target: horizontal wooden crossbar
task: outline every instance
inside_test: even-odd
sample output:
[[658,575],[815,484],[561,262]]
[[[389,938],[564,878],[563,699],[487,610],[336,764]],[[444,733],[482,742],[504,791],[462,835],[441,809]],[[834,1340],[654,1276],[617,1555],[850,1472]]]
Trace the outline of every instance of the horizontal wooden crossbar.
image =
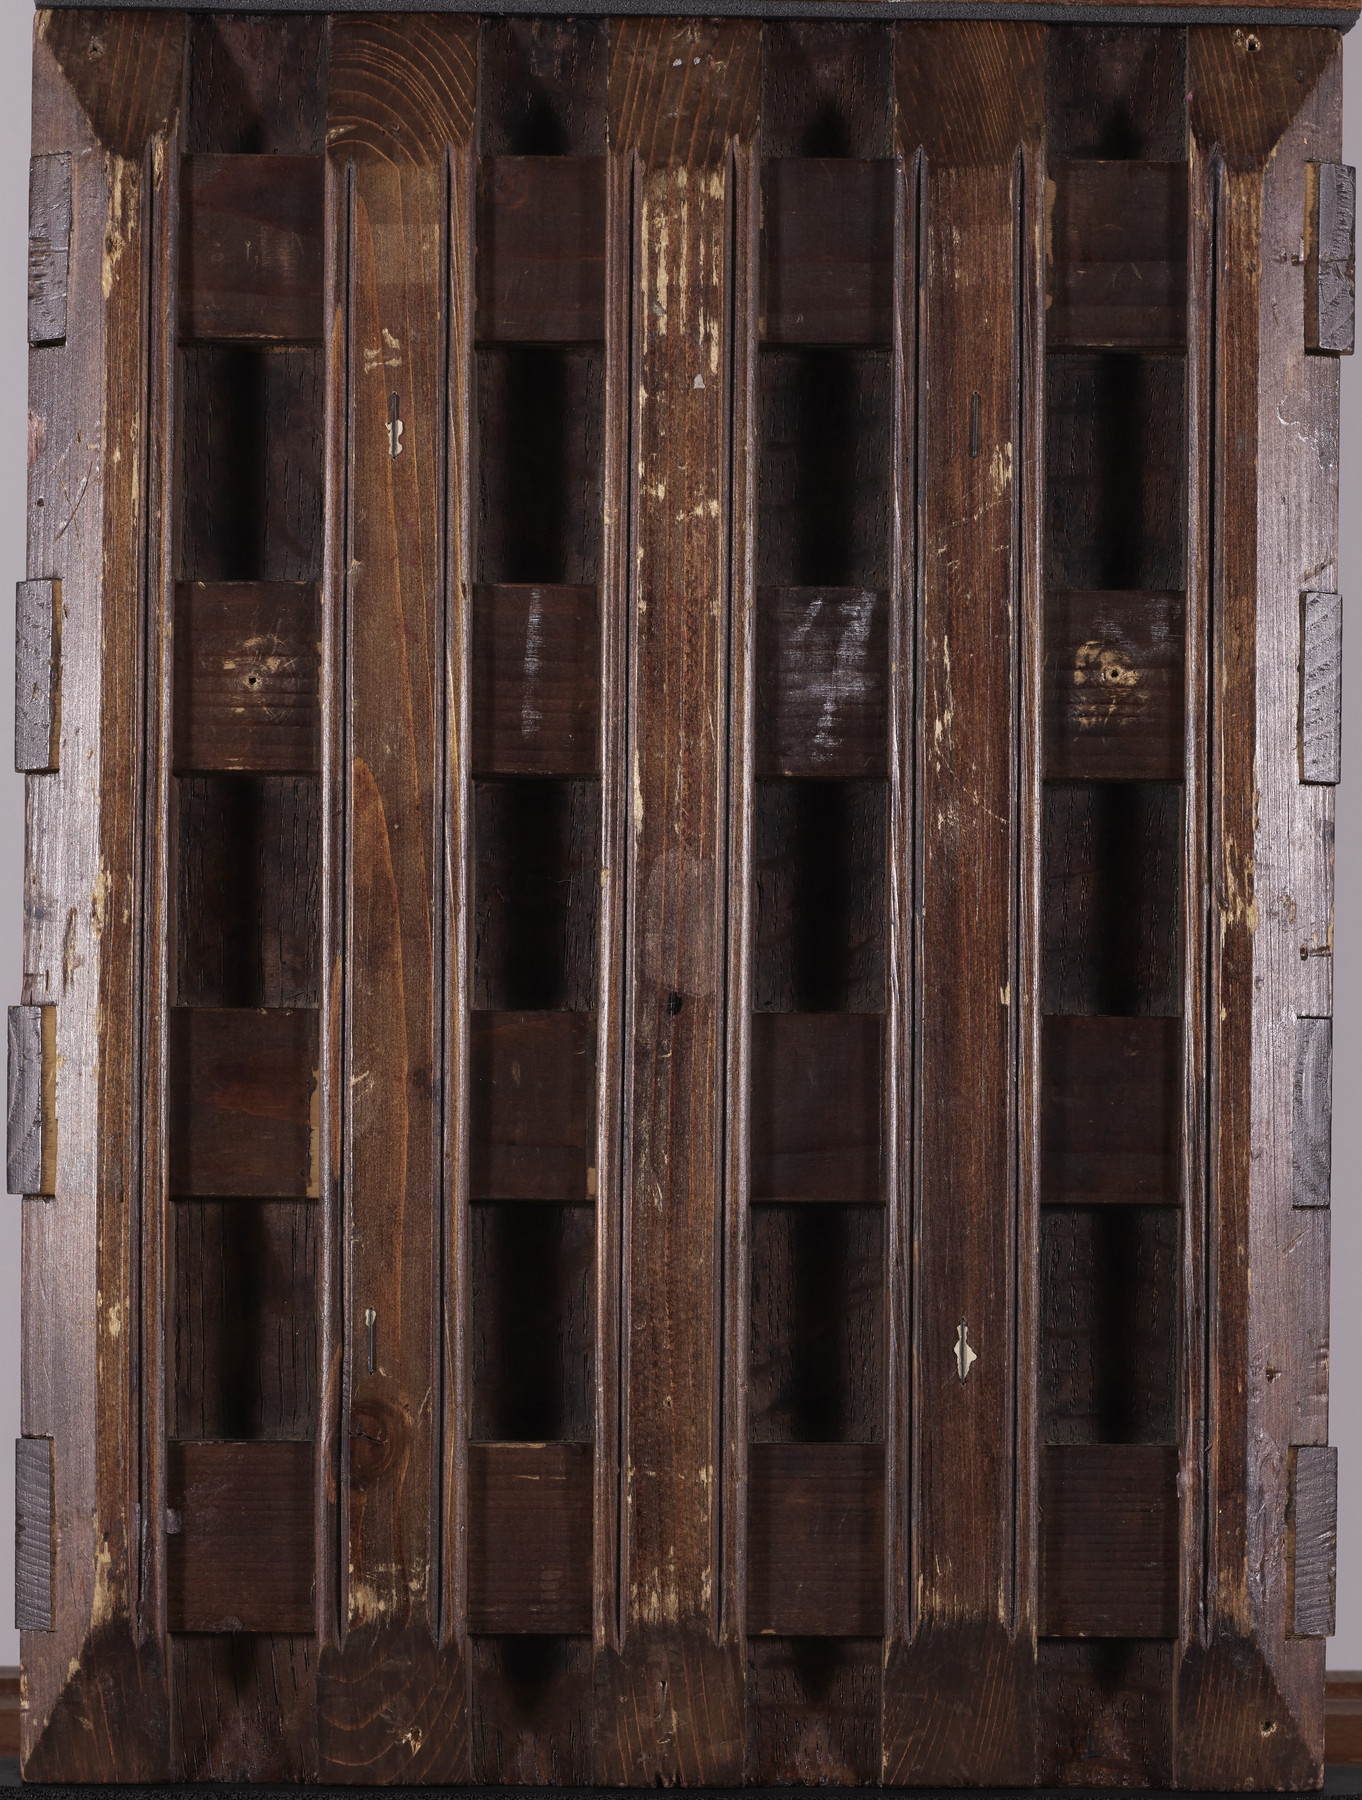
[[[731,0],[709,8],[706,16],[753,18],[863,20],[876,19],[987,20],[1143,25],[1186,24],[1331,26],[1345,31],[1357,20],[1358,9],[1337,3],[1302,8],[1245,5],[1239,0],[1193,6],[1146,4],[1106,6],[1056,0],[1043,4],[970,4],[968,0],[899,0],[878,4],[870,0]],[[656,16],[686,17],[696,8],[660,0],[502,0],[490,0],[479,9],[486,15]],[[212,9],[219,13],[291,14],[296,13],[453,13],[466,10],[454,0],[334,0],[323,10],[308,0],[218,0]],[[127,10],[167,11],[181,9],[181,0],[135,0]],[[55,10],[94,10],[103,0],[58,0]]]

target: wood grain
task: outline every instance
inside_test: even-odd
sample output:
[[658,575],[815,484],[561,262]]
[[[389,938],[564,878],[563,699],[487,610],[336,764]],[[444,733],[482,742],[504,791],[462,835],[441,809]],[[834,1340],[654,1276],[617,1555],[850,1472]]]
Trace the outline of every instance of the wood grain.
[[315,1450],[310,1443],[172,1443],[167,1465],[168,1610],[172,1632],[310,1632],[314,1624],[314,1510]]
[[600,602],[597,588],[500,584],[475,586],[472,609],[472,767],[480,775],[596,776],[600,770]]
[[470,1071],[470,1197],[475,1200],[549,1200],[583,1203],[594,1198],[595,1180],[593,1133],[595,1076],[594,1022],[590,1014],[567,1012],[474,1012],[470,1017],[469,1067]]
[[1178,1583],[1177,1448],[1170,1445],[1090,1444],[1044,1446],[1040,1461],[1041,1635],[1074,1638],[1158,1639],[1176,1637]]
[[170,1687],[177,1762],[187,1781],[304,1783],[317,1764],[316,1717],[317,1641],[311,1633],[179,1633],[170,1639]]
[[1048,31],[1047,114],[1050,159],[1130,159],[1160,163],[1185,159],[1187,152],[1186,106],[1187,64],[1186,33],[1175,25],[1153,27],[1101,21],[1072,25],[1059,21]]
[[1299,719],[1301,781],[1335,786],[1341,777],[1342,651],[1342,601],[1337,594],[1306,593],[1301,596],[1300,702]]
[[329,47],[326,15],[282,16],[260,7],[240,17],[233,7],[214,7],[212,11],[192,13],[188,22],[184,148],[189,154],[298,156],[319,153],[325,148]]
[[1297,1018],[1295,1029],[1295,1064],[1292,1097],[1291,1153],[1293,1174],[1292,1201],[1293,1207],[1326,1207],[1330,1205],[1331,1189],[1333,1022],[1330,1018]]
[[601,156],[484,156],[479,171],[476,332],[481,342],[600,342],[604,336],[605,208],[605,161]]
[[888,760],[888,594],[882,591],[767,587],[757,591],[755,776],[853,779],[886,775]]
[[1171,1781],[1173,1741],[1172,1694],[1175,1648],[1168,1642],[1090,1638],[1043,1640],[1038,1646],[1037,1673],[1038,1713],[1038,1778],[1054,1786],[1167,1787]]
[[480,95],[480,150],[483,156],[589,156],[605,154],[606,146],[606,90],[608,55],[608,28],[604,18],[541,16],[483,16],[481,28]]
[[52,580],[20,581],[16,587],[15,709],[15,768],[17,772],[56,772],[60,762],[60,688],[61,582]]
[[1300,1637],[1329,1637],[1335,1631],[1335,1578],[1337,1535],[1337,1449],[1323,1445],[1294,1447],[1290,1454],[1290,1495],[1288,1517],[1289,1616],[1291,1633]]
[[884,1451],[880,1445],[753,1443],[749,1452],[747,1625],[750,1633],[786,1636],[847,1637],[880,1636],[884,1626]]
[[1182,1032],[1178,1020],[1167,1018],[1045,1017],[1041,1026],[1040,1193],[1047,1204],[1176,1204],[1180,1191]]
[[1143,161],[1050,160],[1053,190],[1047,227],[1047,346],[1177,348],[1185,344],[1188,177],[1185,159],[1163,163]]
[[875,1785],[881,1761],[882,1653],[878,1639],[756,1636],[748,1640],[748,1742],[746,1776],[749,1785],[811,1784],[832,1779],[846,1784]]
[[30,163],[28,255],[28,337],[30,346],[64,343],[67,331],[68,280],[72,215],[72,174],[69,154],[35,156]]
[[176,586],[174,753],[176,770],[247,770],[269,775],[319,770],[319,617],[317,589],[313,584],[186,583]]
[[592,1650],[590,1638],[529,1633],[474,1638],[470,1642],[470,1765],[474,1781],[532,1786],[588,1786],[591,1766]]
[[53,1588],[57,1545],[53,1499],[55,1445],[50,1438],[20,1437],[15,1446],[15,1628],[22,1632],[50,1632],[53,1627]]
[[895,184],[893,161],[813,156],[764,160],[762,172],[762,272],[760,327],[763,341],[770,344],[882,345],[892,341]]
[[1355,265],[1356,169],[1340,164],[1311,162],[1306,165],[1305,302],[1305,343],[1307,350],[1324,353],[1353,354],[1355,323]]
[[180,278],[180,331],[183,341],[319,341],[323,324],[323,159],[319,156],[199,155],[185,157],[182,176],[182,228]]
[[316,1195],[319,1176],[316,1142],[318,1062],[317,1015],[311,1010],[179,1008],[169,1010],[167,1025],[168,1113],[168,1178],[170,1194],[188,1197],[256,1197],[303,1198]]
[[1060,590],[1047,595],[1045,606],[1045,662],[1044,773],[1049,779],[1178,781],[1183,776],[1185,750],[1185,606],[1182,594],[1090,593]]
[[751,1142],[750,1198],[754,1201],[877,1201],[883,1199],[883,1020],[871,1014],[757,1012],[752,1019],[750,1124]]
[[592,1509],[593,1447],[588,1444],[546,1443],[507,1444],[475,1443],[469,1445],[469,1630],[478,1633],[586,1633],[592,1610]]
[[54,1195],[57,1167],[56,1066],[57,1044],[55,1006],[10,1006],[8,1012],[7,1102],[7,1190],[13,1195]]
[[894,154],[894,36],[892,24],[860,23],[806,17],[799,20],[766,19],[762,39],[761,143],[765,158],[845,157],[867,159],[891,158]]

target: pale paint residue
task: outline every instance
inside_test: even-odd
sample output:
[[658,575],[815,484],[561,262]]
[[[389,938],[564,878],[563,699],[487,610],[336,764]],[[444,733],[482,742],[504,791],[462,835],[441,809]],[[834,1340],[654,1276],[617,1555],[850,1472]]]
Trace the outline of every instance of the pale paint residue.
[[1070,715],[1081,730],[1091,730],[1110,721],[1120,706],[1132,719],[1144,710],[1148,699],[1147,691],[1139,686],[1139,673],[1129,658],[1115,645],[1094,638],[1080,646],[1075,657],[1073,683],[1081,691]]
[[636,742],[633,752],[632,782],[633,788],[633,824],[636,835],[641,832],[643,823],[643,803],[639,747]]
[[96,939],[101,938],[107,915],[107,906],[113,880],[102,856],[91,893],[91,916],[92,928]]
[[538,692],[544,667],[543,646],[543,603],[541,590],[534,587],[531,591],[527,622],[524,661],[524,678],[522,686],[521,725],[522,733],[528,738],[538,733],[542,722],[542,713],[538,703]]
[[1012,478],[1012,444],[1009,440],[995,447],[990,462],[990,478],[994,496],[999,499],[1006,493],[1010,486]]
[[117,1340],[121,1333],[122,1317],[122,1311],[121,1304],[113,1304],[108,1309],[106,1314],[107,1326],[110,1337]]
[[1259,911],[1256,896],[1253,891],[1254,865],[1252,857],[1245,859],[1241,878],[1233,838],[1226,838],[1224,861],[1224,896],[1221,906],[1222,922],[1227,929],[1241,922],[1247,925],[1250,936],[1256,934],[1259,922]]
[[402,366],[401,341],[385,327],[381,327],[381,346],[375,348],[367,347],[363,348],[364,374],[370,375],[383,368],[393,368]]
[[1000,998],[1001,1004],[1005,1007],[1010,1007],[1010,981],[1004,983],[1000,989]]
[[101,284],[104,301],[110,300],[117,268],[137,227],[139,202],[138,164],[109,151],[105,159],[106,182],[109,196],[101,268]]
[[118,1590],[121,1584],[115,1584],[113,1558],[106,1536],[101,1532],[97,1518],[95,1524],[96,1547],[91,1615],[91,1630],[95,1630],[117,1618],[122,1610],[122,1597]]
[[942,704],[934,723],[934,742],[937,753],[937,763],[939,769],[941,748],[953,725],[954,710],[951,656],[948,638],[942,637],[942,660],[944,691]]

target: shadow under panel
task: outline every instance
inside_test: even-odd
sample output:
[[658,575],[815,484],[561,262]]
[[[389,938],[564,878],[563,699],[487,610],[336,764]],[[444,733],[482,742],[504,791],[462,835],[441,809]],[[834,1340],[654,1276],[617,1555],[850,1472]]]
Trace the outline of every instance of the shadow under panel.
[[486,583],[594,585],[601,580],[604,417],[604,362],[602,349],[532,345],[483,347],[476,352],[477,482],[476,580]]
[[1179,1573],[1178,1524],[1178,1451],[1176,1445],[1044,1445],[1040,1452],[1040,1632],[1042,1636],[1171,1639],[1177,1636]]
[[1043,789],[1042,1009],[1045,1013],[1166,1017],[1181,1012],[1180,902],[1184,794],[1179,784],[1132,782],[1049,783]]
[[1182,357],[1117,351],[1057,351],[1046,357],[1046,586],[1051,589],[1168,591],[1184,589],[1186,492],[1184,405],[1185,372]]
[[745,1777],[749,1784],[852,1784],[876,1786],[881,1778],[881,1718],[883,1699],[883,1644],[878,1638],[785,1637],[753,1636],[747,1639],[747,1755]]
[[594,1165],[596,1021],[593,1014],[564,1012],[496,1013],[470,1013],[470,1198],[475,1201],[555,1201],[582,1204],[595,1199],[596,1173]]
[[318,1416],[318,1339],[317,1316],[319,1229],[316,1203],[230,1199],[204,1201],[178,1200],[172,1206],[173,1385],[171,1435],[178,1440],[298,1440],[314,1435]]
[[749,1395],[749,1434],[752,1442],[882,1442],[884,1437],[884,1294],[886,1285],[883,1207],[807,1203],[793,1206],[761,1205],[751,1208],[749,1252],[751,1275]]
[[1182,781],[1185,769],[1185,601],[1182,593],[1082,592],[1060,590],[1045,596],[1044,772],[1048,778],[1081,781]]
[[308,1634],[222,1633],[171,1634],[169,1644],[172,1729],[179,1756],[173,1778],[185,1782],[300,1784],[315,1780],[318,1758],[315,1694],[319,1659],[316,1639]]
[[759,355],[756,581],[762,587],[841,587],[883,589],[889,588],[893,543],[892,478],[892,356],[890,351],[840,348],[769,349]]
[[603,156],[606,151],[608,29],[607,20],[537,16],[481,19],[480,146],[483,156]]
[[315,776],[283,777],[228,774],[174,778],[177,868],[175,942],[176,1000],[183,1007],[307,1008],[318,1005],[319,985],[321,820],[319,779]]
[[1047,1205],[1146,1204],[1176,1206],[1181,1196],[1182,1023],[1173,1018],[1044,1017],[1041,1022],[1041,1201]]
[[879,1203],[883,1197],[882,1149],[883,1021],[878,1014],[755,1013],[751,1020],[750,1197],[752,1201]]
[[325,163],[322,156],[239,155],[191,155],[182,159],[181,196],[180,338],[184,341],[237,341],[320,342],[323,335],[323,202]]
[[769,1443],[751,1445],[749,1452],[747,1569],[747,1624],[749,1633],[797,1637],[881,1637],[884,1629],[884,1451],[882,1445]]
[[171,1443],[167,1447],[167,1535],[168,1624],[171,1632],[231,1632],[310,1633],[314,1628],[316,1449],[311,1443]]
[[1038,1399],[1040,1439],[1046,1443],[1172,1443],[1177,1437],[1178,1365],[1177,1342],[1182,1216],[1176,1207],[1093,1206],[1040,1208],[1040,1322],[1041,1368]]
[[472,1007],[490,1011],[589,1010],[596,1002],[600,881],[600,786],[594,779],[522,778],[477,780],[473,786],[474,869]]
[[753,899],[753,1004],[756,1012],[881,1013],[886,1005],[888,790],[884,781],[758,781],[754,784],[752,829]]
[[326,148],[329,22],[322,13],[293,17],[189,13],[188,97],[184,108],[185,150],[192,154],[275,155],[321,154]]
[[768,344],[888,345],[893,339],[893,255],[895,235],[896,166],[891,160],[870,161],[847,158],[766,159],[762,163],[760,336]]
[[477,239],[477,335],[479,342],[600,342],[605,336],[606,158],[577,156],[484,156],[479,167]]
[[762,35],[761,142],[766,157],[795,158],[891,158],[894,154],[893,26],[837,21],[766,21]]
[[590,1442],[594,1435],[594,1303],[595,1214],[592,1206],[518,1202],[472,1206],[469,1218],[471,1333],[469,1341],[472,1439],[535,1442],[550,1440]]
[[764,588],[756,596],[756,647],[755,772],[758,777],[883,778],[888,775],[889,593],[875,590]]
[[179,350],[181,416],[178,538],[181,580],[201,582],[315,582],[321,579],[323,552],[323,504],[324,374],[321,348],[263,348],[235,345],[190,345]]
[[477,1783],[547,1786],[590,1784],[593,1707],[593,1651],[590,1637],[525,1634],[499,1637],[472,1637],[468,1640],[470,1780]]
[[1112,1787],[1166,1790],[1173,1785],[1173,1690],[1175,1649],[1172,1642],[1100,1639],[1042,1639],[1037,1646],[1037,1697],[1040,1727],[1037,1733],[1036,1782],[1045,1786]]
[[1052,195],[1049,208],[1046,332],[1048,346],[1182,348],[1186,343],[1189,167],[1186,162],[1052,161],[1050,167]]
[[589,1634],[592,1628],[593,1448],[590,1444],[551,1443],[525,1444],[471,1443],[468,1447],[469,1532],[468,1559],[468,1630],[477,1634]]
[[320,611],[318,590],[313,583],[184,583],[177,585],[175,606],[174,763],[177,772],[237,770],[265,774],[318,772],[320,767]]
[[1186,159],[1186,28],[1086,24],[1053,26],[1047,30],[1048,54],[1047,102],[1050,158],[1134,159],[1169,162]]
[[473,771],[486,775],[591,776],[600,773],[600,603],[595,587],[476,585],[473,590],[471,739]]
[[167,1094],[170,1194],[191,1197],[309,1198],[318,1192],[315,1146],[318,1056],[318,1013],[314,1010],[268,1010],[171,1008],[167,1028]]

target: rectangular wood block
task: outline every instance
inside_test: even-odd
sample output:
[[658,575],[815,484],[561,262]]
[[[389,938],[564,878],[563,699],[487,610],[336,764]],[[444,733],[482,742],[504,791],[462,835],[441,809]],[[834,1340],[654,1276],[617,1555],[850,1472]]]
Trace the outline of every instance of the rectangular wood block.
[[169,1629],[173,1632],[311,1632],[314,1628],[315,1447],[307,1442],[249,1443],[170,1443],[167,1453],[167,1564]]
[[605,158],[601,156],[485,156],[480,163],[477,259],[477,337],[485,342],[601,341],[604,337],[605,242]]
[[1292,1117],[1293,1201],[1294,1207],[1327,1207],[1331,1202],[1332,1059],[1333,1019],[1308,1017],[1296,1019]]
[[64,153],[35,156],[30,162],[28,268],[28,335],[30,347],[64,343],[67,332],[68,282],[72,210],[72,176],[70,155]]
[[1180,781],[1184,773],[1185,602],[1183,594],[1060,591],[1049,593],[1045,600],[1044,774],[1051,779]]
[[750,1194],[751,1201],[880,1201],[883,1197],[882,1133],[883,1019],[875,1014],[757,1012],[751,1021]]
[[1288,1543],[1288,1611],[1291,1634],[1300,1637],[1330,1637],[1335,1632],[1335,1583],[1337,1531],[1337,1449],[1326,1444],[1292,1447],[1289,1460]]
[[1177,1018],[1044,1017],[1041,1029],[1041,1200],[1048,1204],[1137,1203],[1175,1205],[1180,1202],[1180,1165],[1182,1026]]
[[55,1551],[53,1440],[43,1437],[21,1437],[16,1441],[15,1534],[15,1628],[21,1631],[49,1631],[53,1629],[53,1583]]
[[885,777],[888,772],[889,597],[885,591],[829,588],[759,588],[756,615],[756,723],[755,772],[758,777]]
[[1186,342],[1186,277],[1189,171],[1186,162],[1080,161],[1051,161],[1052,195],[1048,225],[1047,340],[1050,345],[1175,348]]
[[7,1189],[13,1195],[52,1196],[56,1188],[56,1009],[54,1005],[9,1007],[8,1017]]
[[317,1126],[318,1015],[314,1010],[272,1010],[172,1008],[168,1016],[167,1045],[169,1184],[173,1196],[310,1198],[316,1196],[318,1175],[315,1142]]
[[318,590],[313,583],[184,583],[177,585],[175,620],[174,751],[177,772],[242,771],[269,774],[316,772],[320,767],[320,612]]
[[765,160],[762,166],[762,245],[761,336],[771,344],[888,344],[892,339],[895,164],[889,159],[871,161],[848,158],[791,157]]
[[1121,1444],[1044,1445],[1040,1457],[1041,1636],[1068,1638],[1091,1637],[1165,1639],[1177,1636],[1178,1576],[1178,1452],[1175,1445]]
[[568,776],[593,776],[600,771],[600,614],[596,587],[480,584],[473,589],[471,729],[473,768],[477,774]]
[[884,1626],[884,1451],[882,1445],[832,1444],[755,1444],[749,1447],[747,1628],[750,1634],[828,1637],[881,1636]]
[[320,341],[323,329],[323,211],[324,159],[317,155],[204,155],[183,157],[181,187],[180,333],[183,341]]
[[472,1013],[470,1017],[471,1096],[470,1197],[475,1200],[549,1200],[584,1203],[594,1200],[596,1185],[594,1161],[596,1028],[594,1014],[571,1012]]
[[594,1451],[592,1444],[548,1443],[473,1443],[469,1445],[469,1630],[476,1633],[589,1633],[592,1627],[592,1502]]
[[1356,169],[1343,165],[1306,162],[1305,303],[1305,338],[1307,351],[1351,355],[1354,347],[1355,317],[1355,249]]
[[47,579],[18,582],[16,590],[15,720],[15,768],[17,772],[48,772],[57,770],[59,759],[60,693],[61,581]]
[[1314,784],[1337,785],[1341,775],[1342,650],[1342,603],[1339,594],[1307,592],[1301,598],[1301,623],[1299,739],[1301,781]]

